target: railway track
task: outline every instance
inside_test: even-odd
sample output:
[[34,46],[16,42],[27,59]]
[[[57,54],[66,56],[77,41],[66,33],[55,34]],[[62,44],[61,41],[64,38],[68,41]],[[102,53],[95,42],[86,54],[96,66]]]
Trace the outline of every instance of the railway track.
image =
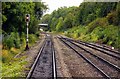
[[[120,62],[120,57],[119,53],[120,53],[119,51],[115,51],[118,53],[113,52],[111,52],[115,50],[109,50],[109,51],[98,47],[93,44],[95,46],[89,45],[87,44],[90,44],[85,42],[79,41],[78,41],[68,38],[63,38],[70,41],[72,41],[77,44],[81,46],[83,46],[91,49],[95,51],[93,52],[103,57],[103,58],[106,57],[104,58],[119,66],[120,68],[120,64],[119,60]],[[116,61],[111,61],[114,60]],[[90,51],[90,50],[89,49],[89,51]]]
[[98,50],[101,49],[108,52],[117,53],[115,54],[120,55],[120,51],[116,50],[115,50],[104,45],[102,45],[91,43],[85,42],[78,40],[72,40],[71,38],[67,38],[70,40],[75,41],[75,42],[84,44],[92,47],[93,46],[99,48]]
[[105,50],[115,53],[119,55],[120,55],[120,52],[117,50],[111,49],[113,48],[109,48],[106,46],[100,45],[91,43],[87,43],[87,44],[98,47]]
[[[81,57],[85,60],[100,72],[103,76],[104,77],[109,79],[114,76],[111,76],[115,74],[117,75],[117,78],[120,73],[120,67],[119,67],[116,65],[115,65],[112,63],[101,57],[94,54],[90,51],[84,48],[77,45],[78,44],[72,43],[74,42],[69,39],[65,38],[64,38],[60,36],[61,37],[58,37],[61,41],[69,47],[75,51],[73,52],[75,52]],[[79,50],[82,49],[83,51],[84,52],[80,51],[82,52],[77,51]],[[115,75],[114,77],[116,77]]]
[[55,52],[51,36],[50,35],[46,35],[46,36],[45,40],[41,48],[40,49],[40,50],[36,58],[34,63],[31,68],[31,69],[28,74],[27,77],[27,79],[39,78],[37,79],[45,78],[56,79],[57,75],[56,67]]
[[120,60],[120,52],[118,51],[113,50],[108,48],[97,45],[84,42],[80,41],[73,40],[69,39],[66,39],[72,41],[73,41],[77,43],[81,44],[94,49],[100,51],[100,52],[108,55],[118,59]]

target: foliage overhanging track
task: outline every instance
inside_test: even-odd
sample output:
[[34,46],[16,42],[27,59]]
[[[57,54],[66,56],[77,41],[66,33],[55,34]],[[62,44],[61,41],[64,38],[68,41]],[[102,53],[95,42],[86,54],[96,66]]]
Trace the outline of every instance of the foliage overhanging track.
[[79,53],[76,49],[65,42],[65,40],[61,39],[63,38],[58,37],[62,42],[70,48],[75,52],[86,61],[99,71],[105,78],[110,79],[111,79],[110,76],[108,76],[105,72],[95,65],[92,61],[87,58],[81,53]]
[[57,75],[56,67],[55,52],[52,39],[51,36],[46,36],[45,40],[41,48],[40,49],[39,54],[38,54],[34,63],[32,66],[30,71],[27,76],[27,79],[36,78],[51,78],[56,79]]

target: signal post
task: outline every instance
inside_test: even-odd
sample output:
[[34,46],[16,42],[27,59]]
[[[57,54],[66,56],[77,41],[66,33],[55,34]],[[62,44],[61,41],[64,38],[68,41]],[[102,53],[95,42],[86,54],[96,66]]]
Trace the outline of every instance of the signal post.
[[27,27],[27,33],[26,42],[26,46],[25,50],[28,50],[29,48],[28,44],[29,42],[28,37],[29,29],[28,28],[30,20],[30,14],[26,14],[25,17],[25,19]]

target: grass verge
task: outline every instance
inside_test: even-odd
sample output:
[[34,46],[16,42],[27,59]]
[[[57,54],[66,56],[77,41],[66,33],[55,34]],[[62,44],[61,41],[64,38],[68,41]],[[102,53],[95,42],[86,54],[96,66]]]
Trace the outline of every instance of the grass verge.
[[[1,65],[2,69],[0,74],[2,79],[3,78],[4,79],[5,78],[9,78],[7,77],[11,78],[20,77],[25,77],[25,76],[24,70],[28,70],[24,67],[29,63],[26,61],[27,56],[26,58],[26,56],[21,56],[17,58],[18,57],[14,57],[17,55],[21,53],[25,53],[27,51],[24,51],[25,49],[26,44],[25,46],[25,40],[24,39],[26,38],[22,38],[24,42],[21,46],[20,48],[11,47],[10,49],[4,49],[2,50],[2,54],[0,62],[2,63],[2,67]],[[32,35],[29,35],[30,40],[29,41],[29,47],[33,46],[38,39],[39,38],[35,35],[31,34]]]

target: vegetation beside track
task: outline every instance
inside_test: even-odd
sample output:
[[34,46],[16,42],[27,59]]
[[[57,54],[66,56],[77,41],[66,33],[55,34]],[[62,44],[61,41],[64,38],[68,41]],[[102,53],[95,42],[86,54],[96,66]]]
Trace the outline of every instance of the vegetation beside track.
[[50,26],[51,31],[62,32],[64,33],[64,35],[77,39],[82,40],[88,42],[96,42],[102,44],[106,44],[110,46],[112,46],[116,48],[120,48],[120,14],[120,3],[118,2],[84,2],[80,4],[79,7],[75,7],[75,6],[67,8],[68,7],[62,7],[57,10],[55,10],[50,14],[46,14],[43,18],[41,22],[44,23],[48,23]]
[[[1,57],[2,61],[2,77],[25,77],[24,69],[25,70],[26,70],[25,65],[27,65],[28,64],[26,60],[25,61],[26,57],[24,56],[19,57],[19,55],[26,52],[25,50],[24,52],[26,45],[26,43],[25,38],[21,38],[25,40],[24,41],[20,47],[20,48],[11,47],[10,49],[2,49],[2,59]],[[28,36],[32,39],[29,40],[29,47],[33,46],[38,39],[39,38],[35,35],[31,34]]]
[[[118,2],[106,2],[102,3],[94,2],[82,2],[79,7],[75,7],[75,6],[67,8],[68,7],[62,7],[57,10],[53,11],[52,14],[47,14],[42,18],[41,23],[48,23],[50,27],[50,31],[57,33],[59,32],[60,33],[73,38],[89,42],[96,42],[113,46],[120,49],[120,3]],[[2,48],[2,56],[0,56],[1,61],[0,62],[1,64],[2,62],[2,77],[16,77],[23,76],[25,75],[21,73],[24,69],[24,65],[28,62],[24,61],[25,57],[18,58],[14,57],[20,53],[24,53],[24,51],[26,44],[26,31],[25,14],[29,14],[31,15],[30,19],[29,28],[29,46],[32,46],[38,38],[39,36],[38,26],[37,25],[40,21],[40,19],[43,13],[47,8],[48,7],[41,2],[40,3],[28,2],[30,3],[21,2],[23,3],[11,2],[2,2],[2,30],[0,28],[0,32],[2,31],[2,36],[3,40],[1,48]]]
[[[110,26],[100,27],[99,26],[95,28],[92,32],[88,33],[87,28],[82,27],[82,28],[80,26],[72,28],[65,32],[64,35],[65,35],[72,38],[88,42],[94,42],[102,44],[107,44],[108,46],[112,46],[118,48],[120,48],[120,46],[118,42],[120,42],[119,38],[120,38],[118,35],[118,34],[120,31],[118,28],[118,26],[108,25]],[[82,29],[79,29],[77,28],[81,28]]]
[[0,57],[0,63],[2,63],[2,72],[1,77],[25,77],[24,73],[23,72],[25,69],[24,65],[29,64],[25,61],[26,57],[22,56],[23,57],[17,57],[19,54],[27,52],[25,50],[24,52],[26,45],[26,29],[25,14],[30,14],[29,31],[29,47],[33,46],[38,39],[39,35],[39,28],[38,24],[42,15],[43,15],[43,10],[45,11],[47,8],[47,6],[43,4],[45,3],[39,2],[2,2],[2,29],[0,29],[0,33],[2,30],[2,46],[1,44],[2,51],[2,55]]

